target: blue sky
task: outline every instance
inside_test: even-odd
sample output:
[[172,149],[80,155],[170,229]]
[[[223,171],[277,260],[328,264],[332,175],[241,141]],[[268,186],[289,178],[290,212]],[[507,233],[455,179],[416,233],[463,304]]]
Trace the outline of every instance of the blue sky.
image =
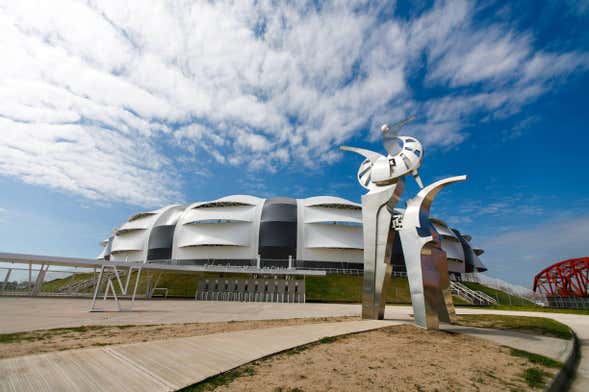
[[[346,2],[279,4],[264,1],[208,4],[181,2],[159,2],[121,5],[117,2],[45,2],[19,1],[0,4],[0,51],[5,59],[0,65],[0,251],[91,257],[100,253],[99,242],[132,213],[170,203],[212,199],[229,194],[302,197],[330,194],[358,201],[363,191],[354,178],[361,158],[340,153],[337,146],[344,144],[379,150],[378,126],[416,114],[417,119],[403,130],[421,139],[426,148],[421,174],[425,184],[449,175],[468,174],[469,182],[448,188],[437,199],[432,213],[472,236],[474,243],[486,249],[483,260],[492,276],[529,286],[536,271],[556,260],[589,255],[589,191],[587,174],[589,58],[589,1],[451,2]],[[409,178],[408,197],[417,190]]]

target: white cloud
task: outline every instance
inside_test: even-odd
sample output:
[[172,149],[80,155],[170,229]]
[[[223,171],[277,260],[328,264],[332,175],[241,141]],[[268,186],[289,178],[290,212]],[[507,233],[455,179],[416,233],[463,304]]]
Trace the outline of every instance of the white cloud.
[[485,258],[485,263],[498,277],[526,285],[531,286],[534,275],[544,268],[556,262],[575,257],[582,257],[587,255],[586,239],[589,235],[589,216],[581,216],[554,222],[546,222],[538,226],[527,229],[500,234],[483,242],[481,248],[486,249]]
[[[121,201],[144,205],[158,204],[181,198],[182,175],[176,171],[174,161],[185,162],[187,155],[219,164],[247,166],[251,170],[273,170],[294,160],[305,165],[329,164],[341,158],[335,147],[368,128],[418,112],[423,118],[414,131],[429,145],[453,146],[464,140],[463,128],[469,126],[475,114],[491,112],[504,117],[547,91],[549,82],[588,66],[587,54],[573,52],[555,53],[533,50],[531,34],[514,31],[505,25],[478,26],[472,21],[476,11],[468,1],[440,2],[418,18],[382,20],[383,11],[393,8],[392,4],[366,5],[364,1],[280,4],[269,1],[210,2],[154,1],[134,4],[111,0],[83,2],[26,0],[0,5],[0,50],[8,61],[0,62],[0,174],[96,199]],[[413,97],[409,79],[421,66],[426,68],[426,84],[449,87],[448,95],[424,100]]]

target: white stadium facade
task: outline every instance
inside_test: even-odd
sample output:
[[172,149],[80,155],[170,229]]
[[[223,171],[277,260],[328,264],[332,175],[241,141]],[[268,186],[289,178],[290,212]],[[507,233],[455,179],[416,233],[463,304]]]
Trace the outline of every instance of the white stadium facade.
[[[338,197],[320,196],[303,199],[279,198],[266,199],[245,195],[233,195],[210,201],[198,202],[187,205],[172,205],[153,211],[138,213],[132,216],[107,239],[102,242],[103,250],[98,259],[102,260],[185,265],[221,265],[255,268],[321,270],[331,273],[361,273],[363,266],[362,205]],[[450,227],[440,219],[430,219],[440,236],[442,247],[447,255],[450,274],[457,277],[466,272],[481,272],[487,270],[478,257],[484,252],[470,245],[471,238]],[[402,258],[392,258],[401,260],[401,264],[393,264],[393,271],[405,272]],[[393,248],[393,255],[402,255],[399,240]]]

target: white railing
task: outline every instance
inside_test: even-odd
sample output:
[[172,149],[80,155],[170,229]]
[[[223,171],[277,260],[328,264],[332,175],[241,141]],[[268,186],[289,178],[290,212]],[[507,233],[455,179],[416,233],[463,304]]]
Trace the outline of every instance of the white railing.
[[548,299],[542,294],[537,293],[530,289],[523,286],[513,284],[497,278],[490,277],[486,275],[478,273],[464,273],[462,276],[462,281],[482,284],[482,285],[504,292],[508,297],[509,305],[515,305],[521,302],[520,298],[522,298],[537,305],[544,306],[548,306]]
[[495,305],[498,303],[495,299],[480,291],[475,291],[460,283],[455,281],[451,281],[450,284],[452,294],[460,297],[469,302],[473,304],[480,305]]

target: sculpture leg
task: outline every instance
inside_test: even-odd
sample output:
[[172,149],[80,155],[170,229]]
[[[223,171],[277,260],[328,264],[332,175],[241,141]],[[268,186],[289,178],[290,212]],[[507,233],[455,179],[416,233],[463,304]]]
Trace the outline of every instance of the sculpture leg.
[[448,271],[448,264],[445,252],[440,249],[441,255],[441,262],[439,266],[440,284],[442,296],[442,301],[446,308],[440,311],[439,316],[440,321],[455,323],[457,320],[455,309],[453,302],[452,294],[450,288],[450,283]]
[[411,230],[405,230],[405,222],[404,226],[400,233],[404,254],[411,297],[415,320],[416,324],[424,328],[431,329],[437,329],[439,325],[437,306],[440,300],[439,289],[436,284],[438,274],[436,266],[432,262],[432,258],[431,249],[423,244],[419,237],[412,235]]
[[438,181],[421,190],[416,197],[408,201],[403,220],[400,235],[407,271],[411,294],[414,313],[416,324],[422,327],[435,329],[439,328],[439,318],[441,314],[443,320],[450,320],[443,292],[444,286],[442,270],[445,257],[439,246],[439,238],[429,219],[429,213],[432,202],[439,191],[449,184],[466,180],[465,176],[459,176]]
[[384,319],[385,298],[390,282],[391,270],[390,260],[395,232],[391,228],[391,222],[392,216],[390,212],[398,200],[403,187],[395,186],[381,192],[367,194],[362,197],[364,241],[364,270],[362,304],[362,318],[367,319]]

